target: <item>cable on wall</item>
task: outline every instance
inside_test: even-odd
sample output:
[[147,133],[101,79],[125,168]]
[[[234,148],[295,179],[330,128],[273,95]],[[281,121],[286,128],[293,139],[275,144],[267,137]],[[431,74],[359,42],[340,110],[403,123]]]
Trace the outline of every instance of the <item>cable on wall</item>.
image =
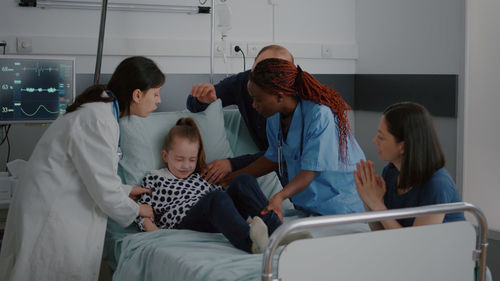
[[241,52],[243,57],[243,71],[246,71],[246,62],[245,55],[242,49],[237,45],[234,48],[235,52]]
[[2,53],[4,56],[6,52],[7,42],[5,40],[1,40],[3,41],[0,41],[0,47],[3,47],[3,51]]
[[[10,159],[10,154],[11,150],[10,143],[8,136],[11,126],[11,124],[7,125],[2,125],[1,127],[3,136],[1,141],[0,142],[0,146],[7,142],[7,147],[8,145],[7,152],[7,156],[6,163],[8,163]],[[7,166],[6,169],[7,171]]]

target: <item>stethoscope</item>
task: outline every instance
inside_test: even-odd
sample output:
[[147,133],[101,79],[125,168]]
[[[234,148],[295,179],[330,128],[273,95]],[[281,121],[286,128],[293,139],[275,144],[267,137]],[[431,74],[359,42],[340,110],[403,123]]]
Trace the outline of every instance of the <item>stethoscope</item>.
[[[278,142],[277,146],[278,150],[278,175],[281,182],[284,187],[288,182],[288,173],[287,169],[286,160],[283,155],[283,130],[281,124],[279,125],[278,136]],[[299,103],[302,117],[301,139],[300,140],[300,154],[302,157],[303,147],[304,124],[304,116],[301,99],[299,99]]]
[[[109,90],[106,91],[106,92],[110,97],[114,98],[113,102],[112,103],[112,110],[115,117],[119,126],[120,123],[120,115],[119,106],[117,98],[113,92]],[[118,147],[117,151],[117,155],[120,160],[123,158],[123,154],[121,148],[121,136],[119,136]]]

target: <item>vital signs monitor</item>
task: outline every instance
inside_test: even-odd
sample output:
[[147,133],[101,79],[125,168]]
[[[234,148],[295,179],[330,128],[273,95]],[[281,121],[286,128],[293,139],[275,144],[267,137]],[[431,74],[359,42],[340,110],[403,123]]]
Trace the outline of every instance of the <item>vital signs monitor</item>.
[[75,95],[75,58],[67,57],[31,56],[0,56],[0,124],[21,123],[46,123],[54,120],[60,115],[65,113],[66,107],[73,103]]

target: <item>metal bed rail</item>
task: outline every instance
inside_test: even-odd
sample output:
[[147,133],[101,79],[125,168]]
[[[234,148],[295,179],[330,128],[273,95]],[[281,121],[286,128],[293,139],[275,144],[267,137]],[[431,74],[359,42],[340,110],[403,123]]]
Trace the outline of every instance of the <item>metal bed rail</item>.
[[472,204],[464,202],[459,202],[455,203],[440,204],[418,207],[397,209],[350,214],[340,215],[321,216],[309,218],[297,219],[282,225],[271,235],[268,245],[263,254],[262,277],[262,281],[274,281],[279,279],[273,277],[273,257],[276,253],[279,244],[284,237],[293,231],[321,227],[355,223],[374,222],[384,220],[423,216],[435,214],[462,212],[469,212],[473,214],[479,224],[476,230],[476,267],[479,267],[479,272],[478,281],[485,281],[486,273],[487,231],[487,223],[486,218],[481,210]]

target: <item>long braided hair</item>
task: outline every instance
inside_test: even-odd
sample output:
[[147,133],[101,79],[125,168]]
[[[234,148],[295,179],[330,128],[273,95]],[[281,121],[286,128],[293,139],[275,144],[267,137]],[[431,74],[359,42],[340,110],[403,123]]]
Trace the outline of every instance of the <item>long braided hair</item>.
[[310,100],[316,104],[328,106],[331,110],[335,117],[337,122],[340,155],[342,162],[346,163],[348,155],[347,150],[347,141],[350,136],[350,127],[347,115],[347,111],[350,107],[335,89],[326,86],[320,83],[311,75],[292,63],[283,59],[271,58],[262,61],[257,64],[254,70],[250,73],[249,80],[257,85],[261,88],[274,94],[281,92],[286,95],[293,95],[298,94],[299,97],[306,100]]

